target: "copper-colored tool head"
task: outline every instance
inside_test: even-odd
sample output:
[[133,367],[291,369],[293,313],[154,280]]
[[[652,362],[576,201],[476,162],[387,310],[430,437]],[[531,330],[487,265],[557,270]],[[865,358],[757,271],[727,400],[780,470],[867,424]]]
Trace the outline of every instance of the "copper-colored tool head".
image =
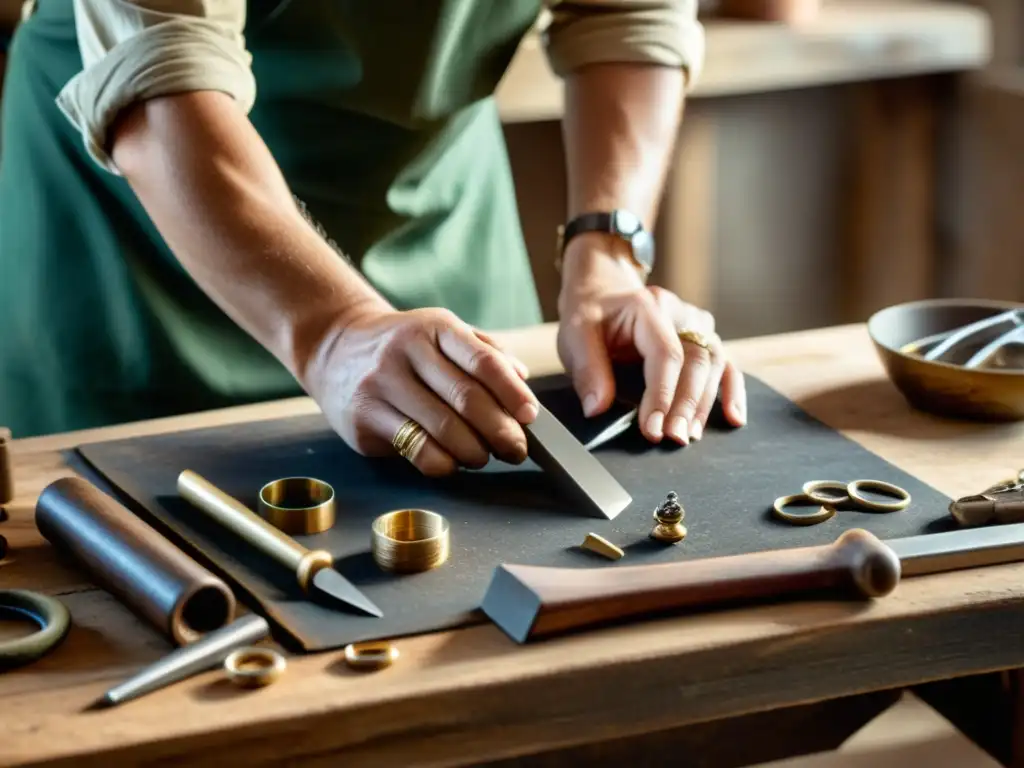
[[908,345],[1014,309],[1024,310],[1024,304],[998,301],[954,299],[936,299],[898,305],[876,312],[868,322],[868,332],[891,381],[913,406],[923,411],[951,417],[990,421],[1011,421],[1024,419],[1024,369],[1008,368],[968,368],[953,363],[928,360],[907,349]]

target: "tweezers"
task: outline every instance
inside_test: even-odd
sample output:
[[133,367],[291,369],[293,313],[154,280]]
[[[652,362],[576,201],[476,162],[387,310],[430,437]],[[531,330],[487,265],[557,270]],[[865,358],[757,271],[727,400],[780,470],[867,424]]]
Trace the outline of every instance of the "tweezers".
[[962,497],[952,502],[949,508],[950,514],[961,527],[975,527],[993,524],[1024,523],[1024,468],[1014,478],[1008,479],[990,487],[981,493]]
[[967,343],[978,341],[980,334],[994,331],[1001,326],[1008,326],[1005,330],[984,344],[961,366],[967,368],[977,368],[989,364],[1003,348],[1010,344],[1024,344],[1024,310],[1010,310],[956,329],[926,337],[906,345],[900,350],[906,353],[920,355],[924,360],[935,361],[954,362],[952,355]]

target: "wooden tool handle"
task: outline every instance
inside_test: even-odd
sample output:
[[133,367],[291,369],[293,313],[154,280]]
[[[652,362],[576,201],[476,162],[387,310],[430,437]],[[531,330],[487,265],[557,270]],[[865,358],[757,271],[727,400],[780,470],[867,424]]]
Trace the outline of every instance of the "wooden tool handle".
[[179,494],[185,499],[229,530],[295,573],[299,572],[305,557],[309,554],[309,550],[268,523],[244,505],[218,488],[201,476],[190,470],[184,470],[178,477],[177,486]]
[[843,533],[834,543],[824,546],[770,551],[665,564],[624,567],[576,569],[507,565],[497,569],[481,608],[517,642],[580,629],[637,616],[682,608],[709,607],[736,601],[794,596],[822,591],[839,591],[865,598],[886,595],[896,588],[900,578],[900,561],[894,552],[871,533],[857,528]]

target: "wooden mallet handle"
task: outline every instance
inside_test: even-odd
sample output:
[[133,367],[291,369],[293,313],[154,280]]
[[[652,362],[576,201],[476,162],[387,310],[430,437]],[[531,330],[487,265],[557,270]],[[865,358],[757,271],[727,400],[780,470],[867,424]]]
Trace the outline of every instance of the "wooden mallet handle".
[[716,607],[728,603],[773,598],[781,599],[822,592],[869,598],[887,595],[896,588],[902,572],[898,556],[873,534],[860,528],[845,532],[834,542],[827,545],[651,565],[577,569],[504,564],[496,569],[481,606],[483,611],[512,638],[520,643],[630,618],[681,609]]

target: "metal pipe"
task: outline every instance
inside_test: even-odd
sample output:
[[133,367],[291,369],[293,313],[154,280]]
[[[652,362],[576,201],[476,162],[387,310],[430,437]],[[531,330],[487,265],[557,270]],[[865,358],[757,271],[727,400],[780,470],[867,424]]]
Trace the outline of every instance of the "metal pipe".
[[35,520],[40,533],[57,549],[73,557],[103,587],[179,645],[188,644],[232,621],[236,606],[235,597],[225,583],[187,556],[121,504],[85,480],[77,477],[64,477],[45,487],[36,505]]

